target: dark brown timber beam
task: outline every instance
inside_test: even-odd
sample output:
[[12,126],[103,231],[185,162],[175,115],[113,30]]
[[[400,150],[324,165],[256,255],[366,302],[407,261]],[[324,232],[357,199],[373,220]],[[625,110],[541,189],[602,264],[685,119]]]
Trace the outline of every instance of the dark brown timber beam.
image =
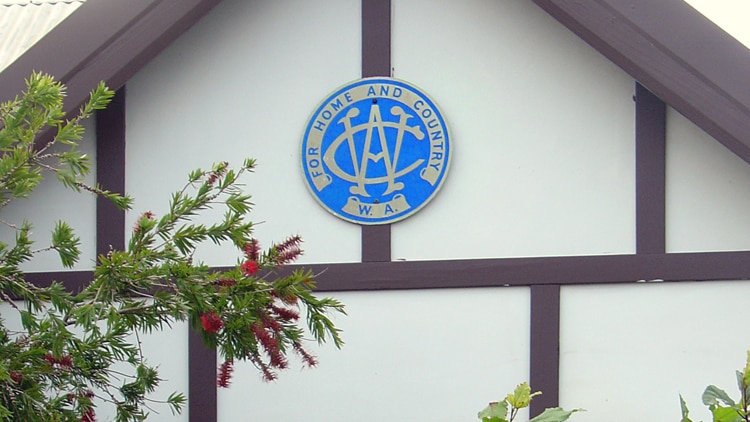
[[[391,0],[362,0],[361,4],[362,12],[362,77],[391,76]],[[383,225],[363,225],[361,229],[361,245],[362,249],[361,256],[362,262],[386,262],[391,260],[391,224]]]
[[636,165],[636,253],[666,253],[666,223],[665,219],[666,199],[665,195],[666,185],[665,173],[666,159],[666,104],[640,84],[636,83],[635,91]]

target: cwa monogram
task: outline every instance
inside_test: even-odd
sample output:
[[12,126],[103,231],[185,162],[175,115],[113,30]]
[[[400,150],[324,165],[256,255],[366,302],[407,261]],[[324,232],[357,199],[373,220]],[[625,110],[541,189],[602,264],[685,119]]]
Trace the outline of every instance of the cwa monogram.
[[449,132],[444,120],[435,103],[424,93],[405,82],[390,78],[366,78],[340,88],[323,101],[310,118],[302,142],[302,164],[308,186],[318,202],[335,215],[348,221],[360,224],[388,224],[410,216],[427,204],[439,190],[447,172],[451,150]]

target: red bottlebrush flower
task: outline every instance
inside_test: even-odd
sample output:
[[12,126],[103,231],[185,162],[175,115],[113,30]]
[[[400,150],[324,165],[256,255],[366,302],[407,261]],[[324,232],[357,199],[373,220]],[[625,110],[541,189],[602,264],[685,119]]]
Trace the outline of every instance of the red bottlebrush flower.
[[262,323],[256,323],[251,326],[251,329],[267,353],[270,359],[270,366],[282,369],[287,368],[288,363],[282,354],[277,341],[264,327]]
[[64,355],[59,359],[58,359],[56,363],[57,363],[62,367],[69,368],[73,366],[73,361],[71,356],[69,355]]
[[23,375],[21,371],[11,371],[9,374],[10,378],[16,383],[20,383],[23,378]]
[[258,270],[258,263],[253,260],[246,260],[241,264],[241,268],[242,272],[246,275],[250,275],[255,274]]
[[237,283],[236,279],[232,278],[218,278],[215,282],[217,285],[227,287],[233,286]]
[[270,368],[265,362],[263,362],[259,355],[256,353],[249,356],[249,358],[253,363],[263,374],[263,380],[267,382],[273,381],[277,379],[277,375]]
[[224,323],[218,314],[212,311],[213,312],[208,312],[201,315],[201,319],[202,325],[205,331],[212,333],[219,331],[224,325]]
[[303,253],[301,249],[295,246],[294,246],[279,253],[277,260],[279,264],[286,264],[295,261]]
[[294,342],[293,346],[294,350],[298,353],[306,364],[310,367],[315,367],[318,363],[317,358],[309,353],[303,348],[299,342]]
[[96,422],[96,420],[95,413],[93,408],[87,408],[83,413],[81,417],[81,422]]
[[269,332],[265,329],[261,323],[257,323],[251,324],[251,330],[261,344],[267,351],[276,349],[278,351],[278,346],[277,342]]
[[276,250],[279,252],[283,252],[289,249],[296,248],[297,250],[299,245],[302,241],[301,236],[297,235],[289,237],[279,244],[276,245]]
[[213,185],[219,178],[219,176],[217,172],[210,172],[206,182],[209,185]]
[[59,358],[55,358],[51,352],[47,352],[43,357],[50,365],[57,365],[64,368],[69,368],[73,366],[73,361],[71,355],[63,355]]
[[300,316],[298,312],[292,309],[281,307],[275,305],[271,305],[271,309],[275,315],[277,315],[281,319],[285,321],[294,321],[298,320]]
[[261,319],[263,324],[265,328],[269,329],[276,333],[279,333],[283,328],[281,324],[274,318],[271,316],[267,314],[263,314]]
[[260,245],[257,239],[252,239],[244,245],[243,250],[246,254],[247,258],[253,261],[257,261],[260,257],[259,252],[260,254]]
[[217,379],[217,386],[223,388],[227,388],[229,387],[232,374],[233,370],[233,359],[229,359],[224,361],[220,367]]
[[147,219],[151,220],[154,218],[155,214],[151,211],[145,211],[142,215],[142,217],[146,217]]
[[286,369],[288,366],[288,362],[280,352],[270,354],[270,365],[273,367],[281,369]]
[[54,365],[56,363],[56,359],[54,357],[52,353],[48,352],[43,357],[50,365]]

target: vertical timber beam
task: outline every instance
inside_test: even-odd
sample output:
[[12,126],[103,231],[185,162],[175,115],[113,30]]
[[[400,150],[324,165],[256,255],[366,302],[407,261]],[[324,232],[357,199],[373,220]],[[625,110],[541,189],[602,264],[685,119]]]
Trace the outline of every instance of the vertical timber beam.
[[[391,0],[361,0],[362,24],[362,77],[385,76],[391,76]],[[391,227],[389,223],[385,225],[363,225],[361,230],[362,262],[386,262],[391,260]]]
[[[125,193],[125,121],[126,99],[125,86],[117,91],[108,108],[96,111],[96,181],[104,189],[121,193]],[[109,200],[101,196],[97,196],[96,203],[96,255],[106,254],[110,249],[122,250],[125,246],[125,211],[118,208]]]
[[217,357],[216,350],[208,347],[202,341],[201,334],[188,327],[189,366],[188,371],[188,410],[189,422],[217,422],[218,416],[216,376],[216,367]]
[[666,118],[666,104],[639,83],[635,84],[636,158],[636,253],[643,254],[662,254],[666,252],[665,215],[666,202],[665,195]]
[[530,286],[531,304],[530,327],[530,385],[534,391],[543,391],[542,395],[535,397],[530,406],[530,417],[534,417],[542,413],[545,408],[558,406],[559,398],[559,350],[560,328],[560,285],[534,285]]

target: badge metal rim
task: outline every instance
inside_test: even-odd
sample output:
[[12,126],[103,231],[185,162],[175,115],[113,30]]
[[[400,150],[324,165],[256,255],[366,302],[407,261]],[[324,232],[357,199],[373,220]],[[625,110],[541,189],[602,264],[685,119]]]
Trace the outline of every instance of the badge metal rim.
[[[309,193],[324,210],[340,219],[353,224],[366,226],[385,225],[399,222],[416,214],[433,201],[442,188],[448,173],[450,171],[453,154],[452,133],[437,102],[419,86],[401,79],[390,77],[375,76],[357,79],[341,85],[328,93],[316,106],[305,121],[304,130],[301,139],[299,151],[300,155],[299,160],[303,181]],[[435,186],[431,194],[421,203],[410,211],[399,215],[386,221],[367,221],[357,220],[338,212],[322,201],[315,191],[309,179],[305,159],[305,148],[308,135],[314,123],[313,118],[319,114],[331,100],[335,98],[345,91],[356,86],[377,81],[381,81],[404,86],[417,92],[426,99],[437,113],[445,132],[449,152],[446,159],[439,181]]]

